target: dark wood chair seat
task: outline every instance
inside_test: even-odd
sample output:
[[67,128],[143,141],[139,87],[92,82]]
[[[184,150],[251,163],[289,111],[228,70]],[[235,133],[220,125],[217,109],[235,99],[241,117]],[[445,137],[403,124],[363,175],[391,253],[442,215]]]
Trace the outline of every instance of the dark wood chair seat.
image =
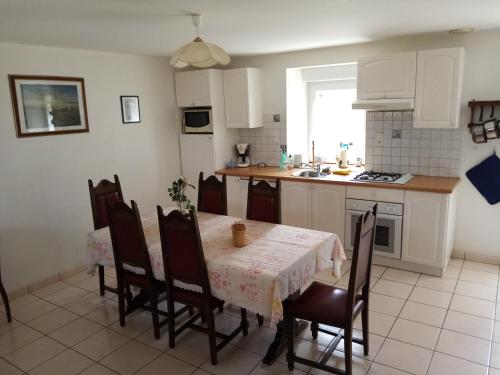
[[217,177],[212,175],[205,180],[204,181],[203,172],[200,172],[198,186],[198,205],[197,210],[203,212],[221,215],[227,215],[227,192],[226,177],[224,174],[220,182]]
[[[288,313],[292,315],[296,318],[311,321],[318,321],[324,324],[339,327],[344,326],[347,317],[345,308],[348,302],[348,291],[344,289],[315,281],[307,289],[302,295],[287,307]],[[361,295],[356,295],[354,306],[355,315],[364,307],[364,302]]]
[[[352,342],[363,345],[365,356],[369,353],[368,315],[369,307],[369,288],[376,219],[377,205],[375,205],[372,212],[368,212],[361,216],[356,226],[356,231],[348,290],[315,281],[295,301],[284,303],[284,312],[288,335],[288,345],[287,360],[289,369],[293,371],[295,361],[318,369],[338,374],[352,375]],[[297,356],[294,351],[294,324],[295,318],[303,319],[311,322],[312,338],[317,339],[318,331],[334,336],[334,338],[323,353],[319,360],[315,361]],[[342,339],[344,340],[345,363],[345,370],[327,365],[328,360]],[[362,340],[353,337],[353,322],[360,313],[362,318],[362,328],[363,336]],[[340,328],[341,332],[320,327],[320,324]]]

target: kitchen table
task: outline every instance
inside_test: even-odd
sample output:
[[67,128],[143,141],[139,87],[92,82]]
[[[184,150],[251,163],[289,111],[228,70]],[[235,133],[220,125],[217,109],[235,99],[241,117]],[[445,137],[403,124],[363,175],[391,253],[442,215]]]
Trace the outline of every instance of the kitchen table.
[[[346,258],[341,242],[336,234],[295,227],[241,219],[233,217],[197,212],[199,226],[212,294],[227,303],[236,305],[269,318],[271,325],[275,326],[283,317],[282,301],[297,292],[319,272],[331,267],[333,274],[339,277],[341,264]],[[88,233],[87,243],[89,270],[94,272],[98,265],[114,266],[114,261],[111,240],[108,227]],[[155,213],[141,217],[154,275],[159,280],[165,280],[157,215]],[[240,248],[233,246],[232,239],[231,226],[235,221],[243,222],[246,227],[247,245]],[[195,289],[193,286],[184,284],[180,287]],[[175,208],[166,208],[165,214]]]

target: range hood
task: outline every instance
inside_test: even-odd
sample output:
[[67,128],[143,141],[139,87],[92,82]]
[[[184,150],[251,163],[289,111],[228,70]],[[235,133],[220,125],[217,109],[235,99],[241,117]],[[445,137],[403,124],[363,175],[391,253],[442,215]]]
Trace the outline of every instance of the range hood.
[[372,111],[410,111],[414,110],[414,98],[405,98],[403,99],[375,99],[357,100],[352,103],[352,109],[358,109]]

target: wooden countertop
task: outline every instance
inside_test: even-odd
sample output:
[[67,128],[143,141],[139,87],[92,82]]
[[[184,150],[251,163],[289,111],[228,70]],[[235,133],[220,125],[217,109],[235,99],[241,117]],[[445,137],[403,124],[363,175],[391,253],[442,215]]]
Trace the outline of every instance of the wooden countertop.
[[447,194],[452,193],[461,179],[454,177],[415,176],[407,184],[396,184],[350,181],[354,176],[361,171],[359,168],[353,168],[353,172],[349,175],[345,176],[339,175],[331,175],[326,177],[316,178],[311,178],[295,177],[290,174],[301,169],[293,169],[285,171],[281,171],[278,167],[263,167],[251,166],[244,168],[227,168],[216,171],[217,175],[226,175],[247,178],[251,177],[265,179],[277,179],[291,181],[347,185],[351,186],[380,188],[429,192]]

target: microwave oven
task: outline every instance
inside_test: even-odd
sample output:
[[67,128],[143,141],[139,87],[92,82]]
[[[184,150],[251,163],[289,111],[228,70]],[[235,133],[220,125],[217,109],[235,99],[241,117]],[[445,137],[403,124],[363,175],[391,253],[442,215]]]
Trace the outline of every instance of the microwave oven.
[[213,132],[212,113],[211,108],[186,108],[182,110],[182,115],[183,133],[188,134],[212,134]]

